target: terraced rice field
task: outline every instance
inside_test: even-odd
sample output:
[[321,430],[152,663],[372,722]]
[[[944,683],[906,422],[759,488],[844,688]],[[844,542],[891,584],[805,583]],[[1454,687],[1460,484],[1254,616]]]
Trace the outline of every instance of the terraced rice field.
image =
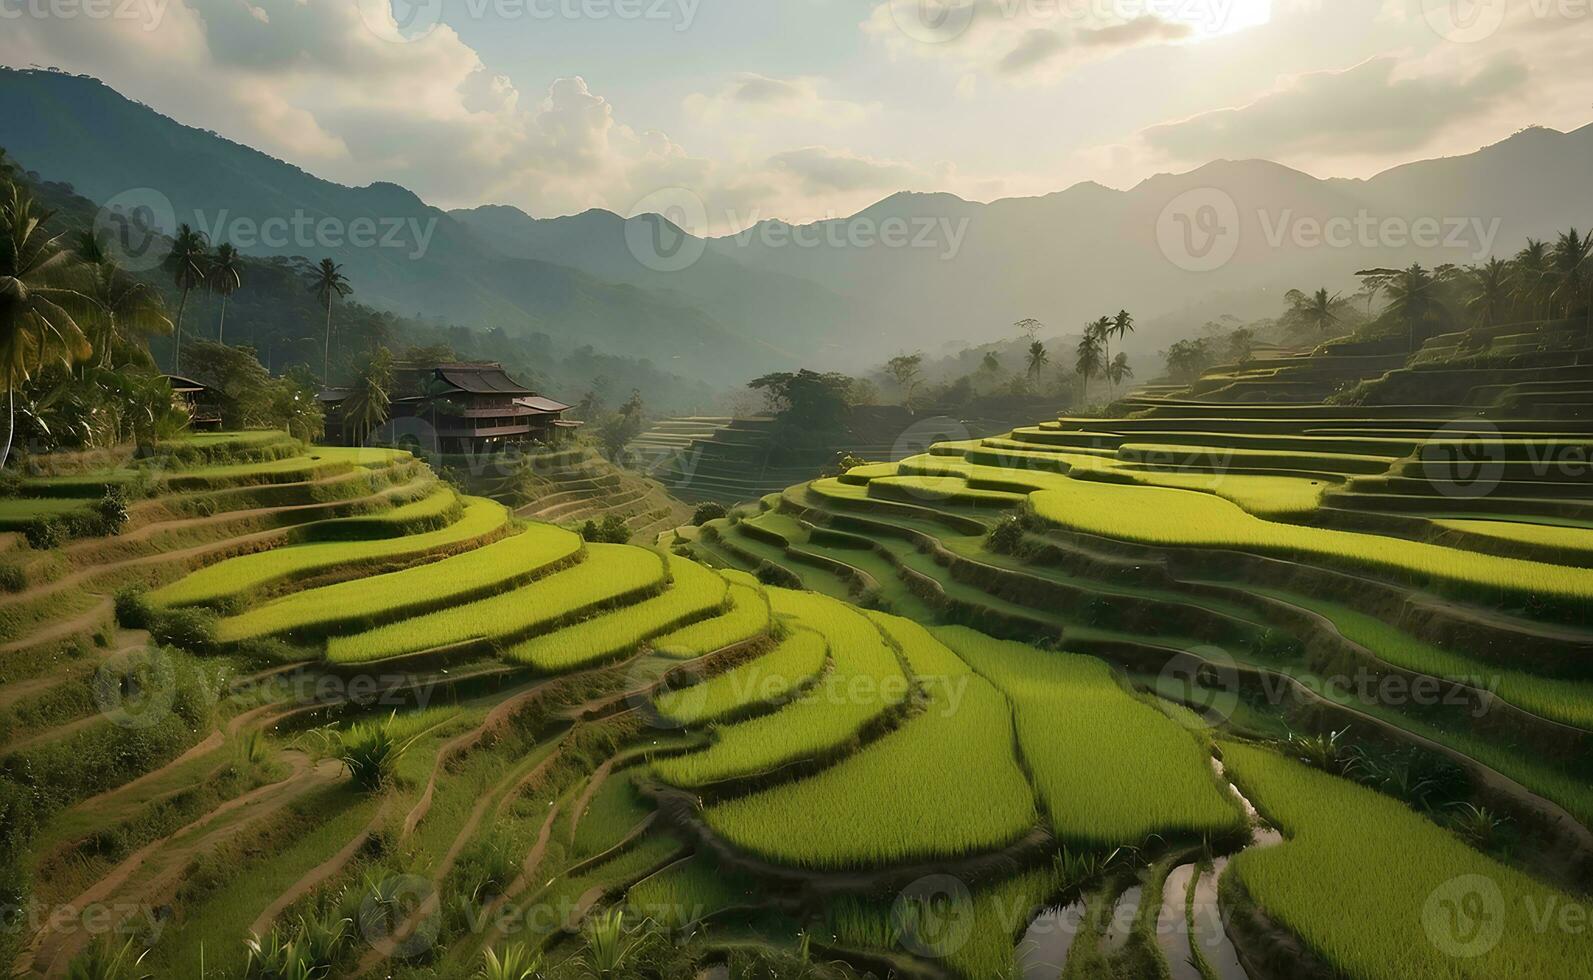
[[[199,976],[233,977],[478,977],[496,960],[542,959],[515,978],[755,976],[1236,980],[1242,976],[1441,980],[1587,975],[1588,934],[1559,927],[1593,885],[1593,638],[1577,496],[1516,465],[1494,471],[1501,499],[1452,497],[1410,461],[1465,429],[1427,407],[1220,406],[1146,395],[1126,419],[1061,419],[794,486],[655,546],[585,542],[577,532],[450,489],[408,454],[312,449],[276,433],[206,434],[167,447],[159,461],[61,459],[8,503],[27,521],[93,511],[111,482],[133,495],[119,534],[73,522],[54,548],[8,538],[0,581],[0,887],[41,909],[104,908],[129,921],[113,938],[39,917],[0,933],[0,954],[19,976]],[[1575,451],[1586,435],[1527,418],[1490,420],[1503,457]],[[1167,942],[1196,919],[1188,907],[1222,912],[1200,943]],[[604,503],[585,487],[544,516]],[[133,928],[140,910],[158,910],[159,930]],[[1460,700],[1415,698],[1427,680]],[[132,975],[105,967],[143,956]]]

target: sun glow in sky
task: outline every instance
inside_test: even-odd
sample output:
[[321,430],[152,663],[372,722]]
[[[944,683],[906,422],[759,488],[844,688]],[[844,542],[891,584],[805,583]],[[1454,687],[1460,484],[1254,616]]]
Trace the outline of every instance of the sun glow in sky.
[[1170,0],[1164,5],[1149,3],[1151,9],[1161,9],[1164,19],[1188,25],[1193,32],[1190,41],[1202,41],[1265,25],[1272,20],[1273,0]]

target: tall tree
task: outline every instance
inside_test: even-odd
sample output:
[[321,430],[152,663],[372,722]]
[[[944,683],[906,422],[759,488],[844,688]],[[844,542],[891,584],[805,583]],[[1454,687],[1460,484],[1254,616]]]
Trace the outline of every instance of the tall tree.
[[1236,365],[1242,367],[1249,361],[1253,353],[1255,345],[1255,336],[1253,330],[1246,328],[1237,328],[1228,337],[1227,357]]
[[1482,326],[1489,327],[1499,322],[1509,305],[1514,291],[1513,270],[1509,263],[1494,257],[1483,266],[1469,268],[1464,275],[1470,296],[1466,305]]
[[1040,340],[1033,340],[1029,346],[1027,354],[1027,376],[1032,388],[1037,384],[1045,366],[1049,361],[1049,356],[1045,345]]
[[1414,264],[1392,276],[1386,287],[1390,297],[1390,311],[1407,328],[1409,352],[1414,353],[1424,337],[1444,322],[1448,312],[1439,293],[1441,278],[1418,264]]
[[1528,239],[1525,247],[1518,252],[1513,262],[1514,281],[1513,293],[1516,300],[1526,306],[1532,315],[1547,319],[1552,301],[1553,277],[1549,243],[1542,240]]
[[352,426],[362,446],[367,442],[371,433],[389,420],[391,406],[391,392],[394,379],[394,360],[391,351],[386,346],[377,348],[370,360],[359,373],[349,395],[343,404],[344,422]]
[[1291,314],[1296,321],[1315,330],[1319,334],[1325,334],[1330,327],[1339,322],[1339,316],[1333,311],[1340,300],[1339,294],[1330,295],[1325,288],[1320,288],[1314,293],[1301,299],[1296,299]]
[[1116,356],[1105,368],[1105,372],[1111,384],[1118,385],[1127,378],[1133,378],[1133,371],[1128,362],[1126,353],[1120,351]]
[[217,341],[224,344],[224,330],[228,301],[231,295],[242,287],[242,258],[235,248],[228,243],[222,243],[217,246],[208,271],[209,285],[221,298],[221,306],[218,327]]
[[170,334],[173,327],[159,292],[150,285],[127,274],[103,248],[90,231],[79,235],[75,251],[84,268],[83,293],[95,302],[83,325],[96,352],[98,367],[111,368],[118,348],[137,352],[139,358],[147,364],[147,337]]
[[206,279],[207,245],[204,235],[185,224],[181,224],[174,238],[172,247],[164,261],[165,270],[169,273],[181,296],[174,329],[173,373],[179,373],[181,369],[182,327],[187,302],[191,291],[204,283]]
[[11,183],[0,206],[0,381],[7,389],[8,425],[4,444],[0,451],[0,468],[8,461],[16,428],[15,404],[17,391],[49,363],[59,363],[67,367],[92,356],[92,347],[77,319],[92,312],[93,302],[76,288],[75,257],[60,247],[59,238],[47,236],[42,227],[51,214],[34,212],[32,199],[19,185]]
[[903,404],[910,409],[914,407],[917,389],[922,385],[921,369],[923,358],[922,353],[899,355],[890,359],[886,366],[886,372],[902,393]]
[[1090,378],[1100,373],[1103,367],[1102,348],[1102,335],[1099,325],[1101,321],[1096,321],[1087,325],[1083,336],[1076,347],[1075,356],[1075,371],[1082,377],[1081,398],[1082,407],[1088,407],[1088,387]]
[[316,296],[326,311],[324,352],[323,357],[323,381],[329,383],[330,379],[329,368],[330,358],[331,322],[332,305],[335,298],[346,296],[353,290],[349,282],[341,272],[341,267],[329,258],[324,258],[311,274],[309,288]]
[[1034,318],[1025,318],[1015,322],[1014,327],[1032,343],[1037,337],[1038,332],[1045,327],[1042,322]]
[[[1587,285],[1593,282],[1589,266],[1593,256],[1593,232],[1584,238],[1573,228],[1558,237],[1551,251],[1551,259],[1554,278],[1554,299],[1561,304],[1561,308],[1567,319],[1576,313],[1576,304],[1581,301]],[[1590,296],[1587,324],[1589,337],[1593,339],[1593,296]]]
[[[1115,337],[1121,344],[1126,337],[1134,332],[1135,326],[1133,317],[1125,309],[1120,309],[1111,322],[1103,331],[1105,338],[1103,363],[1110,365],[1112,361],[1110,338]],[[1116,383],[1108,375],[1109,387],[1109,396],[1114,393]]]

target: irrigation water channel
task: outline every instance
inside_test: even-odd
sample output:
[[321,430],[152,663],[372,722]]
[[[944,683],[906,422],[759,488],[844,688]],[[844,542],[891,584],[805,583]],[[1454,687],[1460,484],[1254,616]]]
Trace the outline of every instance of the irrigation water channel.
[[[1204,959],[1219,980],[1249,980],[1223,925],[1218,900],[1218,881],[1232,858],[1217,858],[1195,885],[1192,907],[1186,917],[1186,898],[1190,881],[1200,868],[1194,864],[1180,865],[1168,873],[1156,926],[1157,941],[1170,970],[1171,980],[1204,980],[1193,960],[1191,938],[1198,942]],[[1018,948],[1023,980],[1058,980],[1087,911],[1082,898],[1066,906],[1047,908],[1032,920]],[[1143,893],[1143,885],[1134,885],[1118,898],[1101,944],[1104,952],[1115,953],[1128,941]],[[1212,764],[1218,776],[1240,802],[1253,828],[1251,845],[1244,849],[1272,847],[1283,842],[1280,832],[1265,825],[1254,806],[1227,777],[1223,764],[1213,757]]]

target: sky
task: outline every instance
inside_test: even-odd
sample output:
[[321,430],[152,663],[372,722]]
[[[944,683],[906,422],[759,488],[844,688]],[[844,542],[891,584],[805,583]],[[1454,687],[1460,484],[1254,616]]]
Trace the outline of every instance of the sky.
[[1047,194],[1086,180],[1124,189],[1156,173],[1186,171],[1215,159],[1267,158],[1318,176],[1365,177],[1409,160],[1470,152],[1533,124],[1568,130],[1593,122],[1593,0],[417,0],[0,0],[0,63],[85,72],[187,124],[211,129],[343,184],[393,180],[443,208],[509,203],[542,218],[600,207],[630,215],[685,191],[702,204],[701,231],[725,233],[771,217],[796,222],[848,215],[896,191],[947,191],[972,200]]

